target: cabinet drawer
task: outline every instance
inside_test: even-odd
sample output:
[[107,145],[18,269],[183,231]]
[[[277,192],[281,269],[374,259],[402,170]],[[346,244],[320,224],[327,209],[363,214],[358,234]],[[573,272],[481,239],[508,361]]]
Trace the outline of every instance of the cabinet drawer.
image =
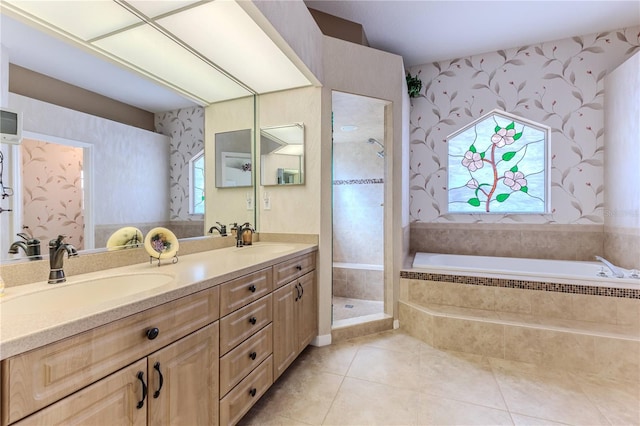
[[268,268],[233,280],[223,284],[220,287],[220,315],[224,316],[270,293],[272,289],[272,268]]
[[[2,384],[3,407],[2,424],[12,423],[86,386],[218,319],[219,287],[214,287],[133,315],[8,359],[3,361]],[[154,328],[160,331],[155,339],[147,338],[147,331]]]
[[315,269],[315,253],[311,253],[274,265],[274,289],[279,287]]
[[15,424],[16,426],[39,425],[67,425],[71,424],[100,425],[118,425],[145,426],[147,422],[147,394],[141,409],[135,409],[142,396],[142,385],[137,376],[141,371],[143,375],[142,379],[147,383],[147,366],[146,359],[143,359],[58,402],[30,416]]
[[272,357],[270,356],[220,401],[220,425],[232,425],[237,423],[242,417],[259,399],[273,383],[272,368]]
[[229,315],[220,319],[220,354],[224,355],[256,332],[268,325],[272,320],[272,298],[270,294]]
[[224,396],[237,384],[272,353],[272,324],[269,325],[251,337],[234,349],[220,359],[220,397]]

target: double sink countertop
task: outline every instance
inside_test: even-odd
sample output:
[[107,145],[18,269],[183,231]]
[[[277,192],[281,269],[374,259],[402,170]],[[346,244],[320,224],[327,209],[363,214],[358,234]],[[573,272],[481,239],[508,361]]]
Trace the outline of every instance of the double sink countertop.
[[171,259],[162,259],[159,267],[157,259],[149,262],[67,277],[67,282],[59,284],[48,284],[46,280],[39,282],[6,288],[4,297],[0,297],[0,360],[22,353],[188,295],[203,290],[282,261],[317,250],[317,245],[298,243],[255,243],[250,246],[224,248],[181,256],[175,265]]

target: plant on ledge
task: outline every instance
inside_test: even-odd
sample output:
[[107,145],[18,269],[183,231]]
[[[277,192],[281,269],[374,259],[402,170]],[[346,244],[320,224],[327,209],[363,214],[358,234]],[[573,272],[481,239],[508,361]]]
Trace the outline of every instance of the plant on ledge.
[[406,80],[408,88],[408,93],[411,98],[419,97],[418,96],[422,87],[422,82],[418,76],[413,76],[412,77],[410,73],[407,73]]

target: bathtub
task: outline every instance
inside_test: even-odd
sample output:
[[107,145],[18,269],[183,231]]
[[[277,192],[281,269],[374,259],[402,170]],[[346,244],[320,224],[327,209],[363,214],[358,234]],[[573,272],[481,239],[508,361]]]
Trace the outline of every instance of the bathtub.
[[604,265],[599,262],[555,260],[482,256],[426,253],[418,252],[415,256],[412,267],[417,270],[423,270],[431,273],[478,277],[501,278],[505,279],[572,284],[589,285],[601,287],[640,289],[640,279],[629,278],[632,271],[620,268],[625,272],[625,278],[619,278],[613,277],[609,269],[604,266],[605,278],[598,275]]
[[378,301],[382,301],[384,296],[384,289],[383,266],[371,264],[347,263],[333,262],[333,296]]

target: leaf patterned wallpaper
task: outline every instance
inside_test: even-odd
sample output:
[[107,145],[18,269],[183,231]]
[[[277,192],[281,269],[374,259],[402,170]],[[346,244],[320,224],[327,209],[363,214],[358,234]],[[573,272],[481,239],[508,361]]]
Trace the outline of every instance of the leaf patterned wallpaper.
[[[609,32],[580,36],[413,67],[406,71],[421,78],[423,85],[419,97],[413,98],[410,119],[411,143],[410,178],[410,217],[412,222],[468,223],[516,223],[603,224],[604,184],[603,156],[606,150],[603,105],[604,95],[604,76],[640,49],[640,27],[631,27]],[[551,127],[551,214],[526,215],[498,214],[447,214],[447,150],[446,137],[496,107]]]
[[66,235],[65,241],[72,244],[79,250],[84,249],[84,219],[82,186],[83,152],[82,148],[54,144],[24,138],[21,144],[22,167],[23,215],[23,225],[29,228],[26,232],[41,241],[43,253],[47,246],[49,239],[54,238],[58,235]]
[[202,216],[194,216],[189,214],[189,160],[204,148],[204,109],[200,107],[193,107],[156,114],[155,119],[156,131],[170,137],[170,204],[169,208],[170,214],[170,220],[202,220]]

